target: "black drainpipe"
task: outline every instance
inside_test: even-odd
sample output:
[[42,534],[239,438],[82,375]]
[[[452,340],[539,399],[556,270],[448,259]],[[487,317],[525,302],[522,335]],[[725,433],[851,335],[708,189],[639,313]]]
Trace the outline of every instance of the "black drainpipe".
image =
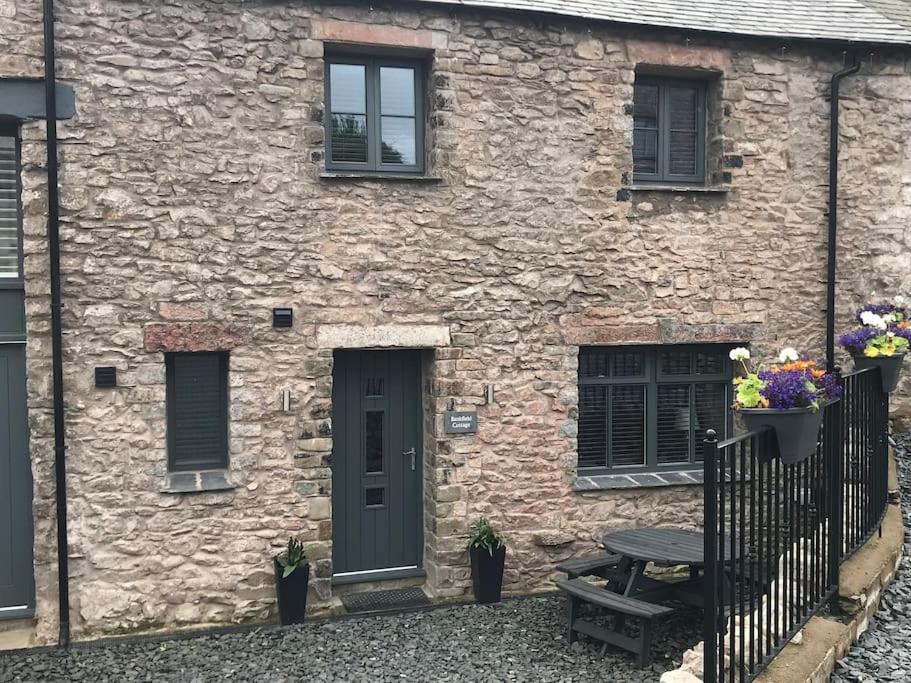
[[835,367],[834,347],[835,343],[835,315],[837,236],[838,156],[839,126],[840,83],[842,79],[859,71],[860,65],[857,54],[852,53],[852,65],[833,74],[831,84],[830,116],[829,167],[828,234],[827,283],[826,312],[826,352],[827,370],[832,371]]
[[59,198],[56,124],[57,115],[56,98],[54,19],[54,0],[43,0],[45,93],[47,142],[48,211],[47,227],[50,268],[54,435],[58,575],[59,645],[64,648],[69,646],[70,635],[67,514],[63,384],[60,261],[59,224]]

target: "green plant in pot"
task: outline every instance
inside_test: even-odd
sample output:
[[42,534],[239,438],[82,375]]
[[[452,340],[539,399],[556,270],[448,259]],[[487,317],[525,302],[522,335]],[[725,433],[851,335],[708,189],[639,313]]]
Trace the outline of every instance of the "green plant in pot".
[[506,550],[506,544],[502,534],[493,527],[489,520],[480,517],[469,529],[469,554],[471,563],[473,592],[477,603],[482,604],[499,602],[501,597]]
[[278,555],[274,557],[274,565],[278,606],[281,625],[301,623],[305,620],[310,568],[306,554],[306,550],[302,542],[291,536],[284,551]]
[[858,326],[839,337],[840,344],[851,354],[857,369],[876,367],[880,369],[883,393],[889,393],[895,390],[899,382],[904,359],[911,342],[911,323],[901,297],[896,297],[896,304],[868,304],[857,311],[854,319]]
[[841,389],[837,376],[817,368],[815,361],[804,359],[795,349],[788,347],[780,352],[778,362],[767,370],[753,369],[747,364],[751,354],[747,348],[735,348],[730,353],[730,358],[741,365],[744,375],[734,378],[735,394],[734,408],[742,415],[745,424],[750,431],[768,427],[774,431],[778,446],[778,455],[784,463],[798,463],[809,457],[816,449],[825,406],[840,397]]

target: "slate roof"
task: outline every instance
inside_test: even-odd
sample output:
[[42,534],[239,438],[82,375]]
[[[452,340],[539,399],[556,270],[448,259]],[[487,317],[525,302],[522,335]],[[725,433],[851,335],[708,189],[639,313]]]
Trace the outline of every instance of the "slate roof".
[[646,25],[740,35],[866,43],[911,45],[911,6],[903,0],[756,0],[739,2],[727,0],[419,0],[429,3],[544,13],[627,24]]

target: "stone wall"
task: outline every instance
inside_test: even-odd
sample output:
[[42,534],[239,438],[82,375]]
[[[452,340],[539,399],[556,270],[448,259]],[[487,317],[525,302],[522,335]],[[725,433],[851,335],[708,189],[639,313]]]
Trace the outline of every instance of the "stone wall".
[[[269,557],[290,533],[304,537],[315,560],[314,603],[325,607],[331,599],[330,425],[332,345],[320,345],[342,326],[394,326],[390,344],[425,326],[445,327],[449,341],[426,341],[426,548],[427,588],[438,598],[464,595],[469,585],[463,534],[470,518],[492,516],[511,540],[507,590],[546,588],[554,561],[590,548],[603,530],[645,524],[699,524],[702,492],[698,487],[574,493],[578,344],[751,339],[761,354],[786,343],[821,352],[824,317],[828,80],[844,61],[837,49],[625,29],[517,14],[487,14],[431,7],[258,2],[232,3],[62,0],[58,6],[59,76],[77,89],[77,117],[60,126],[70,545],[75,635],[267,619],[274,609]],[[845,84],[839,303],[842,322],[867,293],[890,285],[908,295],[911,90],[905,55],[877,50],[874,62]],[[325,38],[417,46],[434,50],[428,102],[430,183],[323,179],[323,42]],[[642,64],[713,70],[712,179],[730,181],[726,193],[629,191],[634,68]],[[166,471],[163,356],[167,344],[225,343],[231,343],[231,491],[180,496],[162,492]],[[39,636],[50,641],[56,632],[48,297],[42,126],[24,125],[29,387],[35,496]],[[34,2],[0,0],[0,75],[41,75],[40,17]],[[440,415],[449,405],[481,411],[477,437],[443,436]],[[114,391],[92,387],[94,366],[117,365],[121,385]],[[295,328],[276,331],[269,323],[273,306],[293,306]],[[293,413],[279,410],[282,390],[292,391]],[[484,404],[486,384],[495,385],[495,404]]]

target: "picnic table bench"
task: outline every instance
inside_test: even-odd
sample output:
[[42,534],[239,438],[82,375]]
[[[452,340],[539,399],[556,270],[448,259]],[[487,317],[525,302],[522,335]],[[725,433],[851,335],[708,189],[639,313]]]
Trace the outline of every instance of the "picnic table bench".
[[[655,621],[674,613],[673,608],[658,603],[673,600],[702,607],[702,579],[698,574],[705,564],[703,533],[669,528],[648,528],[622,531],[604,535],[603,543],[608,552],[585,556],[562,562],[557,568],[567,573],[569,580],[558,583],[557,587],[568,596],[568,638],[571,644],[580,633],[638,654],[640,665],[646,666],[651,658],[652,625]],[[648,562],[663,566],[687,565],[690,570],[689,580],[662,581],[643,575]],[[612,630],[580,617],[582,605],[588,605],[597,611],[613,617]],[[623,632],[627,616],[636,619],[639,625],[639,638],[630,637]],[[607,579],[606,585],[602,587],[585,580],[581,576],[595,576]],[[724,548],[726,559],[730,562],[730,548]]]

